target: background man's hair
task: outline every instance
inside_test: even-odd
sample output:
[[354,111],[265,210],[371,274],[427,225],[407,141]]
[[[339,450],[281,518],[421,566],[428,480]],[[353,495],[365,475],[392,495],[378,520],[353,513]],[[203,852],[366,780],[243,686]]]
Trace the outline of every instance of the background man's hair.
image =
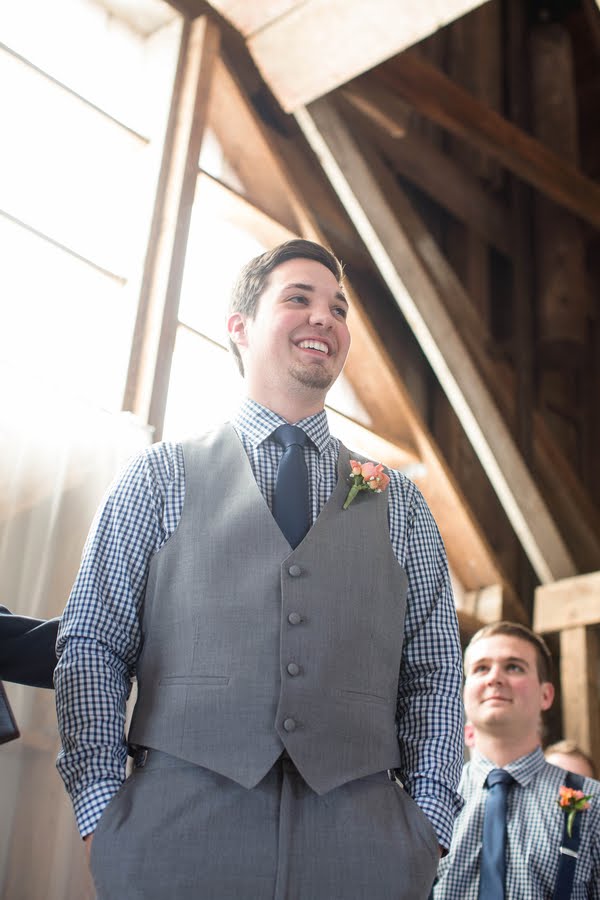
[[[229,313],[240,312],[252,319],[256,314],[260,297],[266,287],[269,274],[280,264],[294,259],[303,258],[315,261],[325,266],[334,276],[339,285],[343,278],[343,268],[341,262],[326,248],[314,242],[302,239],[292,239],[250,260],[242,269],[233,288],[229,309]],[[243,375],[243,366],[238,347],[230,340],[230,347],[242,375]]]
[[465,657],[472,646],[482,639],[498,635],[505,635],[518,638],[531,644],[536,652],[536,666],[540,682],[551,682],[553,678],[553,666],[551,653],[543,638],[526,626],[519,623],[507,621],[500,621],[482,627],[474,634],[465,650]]
[[583,760],[589,767],[595,779],[598,776],[595,764],[591,757],[586,754],[577,744],[576,742],[570,739],[563,739],[545,747],[544,752],[545,756],[556,753],[573,756]]

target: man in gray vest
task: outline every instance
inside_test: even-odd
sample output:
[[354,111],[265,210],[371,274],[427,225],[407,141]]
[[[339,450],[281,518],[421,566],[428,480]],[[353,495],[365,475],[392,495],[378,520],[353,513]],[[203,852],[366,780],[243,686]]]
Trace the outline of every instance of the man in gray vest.
[[[456,792],[462,761],[461,653],[444,547],[428,508],[415,486],[399,473],[355,458],[329,433],[323,402],[342,369],[350,344],[341,266],[332,254],[313,242],[293,240],[249,262],[235,286],[228,327],[233,350],[244,375],[248,395],[233,421],[185,444],[159,442],[134,459],[116,482],[96,515],[75,586],[61,622],[55,683],[63,746],[58,763],[88,848],[98,899],[157,900],[426,900],[441,852],[448,847],[460,800]],[[139,694],[126,740],[125,703],[135,674]],[[127,748],[133,757],[133,773],[125,780]]]

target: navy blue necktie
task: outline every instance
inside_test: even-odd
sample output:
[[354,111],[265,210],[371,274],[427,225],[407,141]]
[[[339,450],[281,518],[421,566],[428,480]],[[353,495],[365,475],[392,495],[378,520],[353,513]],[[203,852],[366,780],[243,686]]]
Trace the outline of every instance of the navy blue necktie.
[[273,503],[273,516],[290,545],[294,549],[302,541],[310,526],[308,487],[308,473],[304,457],[303,448],[309,440],[303,430],[295,425],[280,425],[271,435],[284,449],[278,468]]
[[507,795],[509,787],[516,779],[503,769],[493,769],[488,774],[486,781],[488,792],[485,808],[482,847],[480,861],[480,871],[479,900],[505,900],[505,860]]

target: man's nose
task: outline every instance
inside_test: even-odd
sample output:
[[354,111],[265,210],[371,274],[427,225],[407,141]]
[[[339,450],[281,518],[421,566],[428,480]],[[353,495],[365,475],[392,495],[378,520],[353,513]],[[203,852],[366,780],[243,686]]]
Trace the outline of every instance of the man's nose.
[[487,683],[496,683],[502,680],[502,671],[500,667],[495,665],[489,668],[486,679]]
[[313,305],[310,311],[309,320],[310,324],[316,325],[320,325],[323,327],[329,327],[333,324],[334,318],[331,310],[328,305]]

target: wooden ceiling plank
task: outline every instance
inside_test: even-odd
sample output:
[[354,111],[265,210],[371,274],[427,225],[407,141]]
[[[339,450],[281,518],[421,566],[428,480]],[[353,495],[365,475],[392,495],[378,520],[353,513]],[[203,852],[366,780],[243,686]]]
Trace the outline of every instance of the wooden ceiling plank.
[[541,192],[594,226],[600,228],[600,185],[584,175],[580,170],[465,91],[434,66],[410,51],[399,55],[392,64],[380,67],[372,76],[414,106],[418,112],[475,146]]
[[245,37],[249,36],[265,27],[278,18],[290,12],[293,8],[302,4],[306,0],[209,0],[211,6],[226,19]]
[[540,581],[544,583],[575,574],[576,569],[568,551],[525,464],[458,331],[447,314],[442,295],[443,289],[430,274],[419,251],[424,244],[432,255],[436,246],[407,200],[402,211],[392,210],[341,116],[329,100],[318,100],[308,109],[297,111],[296,118],[322,164],[421,346],[461,422]]
[[416,0],[368,0],[305,0],[249,36],[247,42],[257,66],[285,111],[291,112],[338,87],[480,5],[483,0],[430,0],[426,3]]

